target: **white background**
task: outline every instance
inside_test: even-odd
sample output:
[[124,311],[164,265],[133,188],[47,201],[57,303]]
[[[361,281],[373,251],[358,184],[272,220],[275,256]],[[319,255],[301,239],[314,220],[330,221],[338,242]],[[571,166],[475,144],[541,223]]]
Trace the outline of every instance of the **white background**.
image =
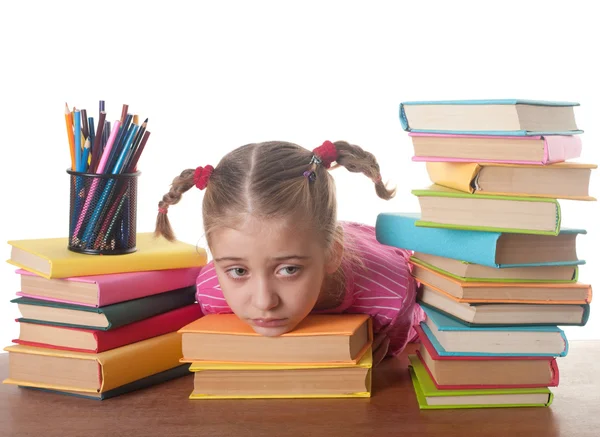
[[[411,162],[412,145],[399,123],[398,104],[406,100],[512,98],[577,101],[576,120],[584,132],[582,161],[600,163],[600,120],[597,58],[598,26],[588,2],[482,2],[320,1],[184,2],[172,0],[159,3],[121,1],[83,2],[2,2],[0,9],[0,121],[2,225],[0,229],[1,254],[7,260],[11,252],[6,240],[67,236],[69,200],[67,168],[70,164],[63,112],[65,103],[86,109],[97,120],[98,100],[105,99],[109,121],[120,117],[122,103],[128,103],[131,112],[149,120],[150,139],[140,161],[138,231],[153,231],[158,201],[180,170],[215,163],[228,151],[245,143],[272,140],[292,141],[311,149],[325,141],[342,139],[362,146],[379,157],[383,175],[398,186],[398,197],[388,202],[378,199],[368,178],[336,169],[340,218],[373,224],[380,211],[418,211],[418,201],[409,191],[429,183],[423,164]],[[578,255],[588,263],[581,268],[580,281],[595,284],[600,270],[598,203],[562,202],[565,226],[587,228],[588,234],[578,238]],[[169,213],[178,238],[191,243],[202,242],[201,192],[193,189]],[[0,266],[0,281],[4,303],[0,302],[0,343],[7,346],[17,334],[17,308],[9,302],[20,284],[12,266],[4,262]],[[600,318],[592,303],[592,316],[587,326],[566,328],[568,339],[600,338]],[[593,173],[591,193],[600,197],[599,176]]]

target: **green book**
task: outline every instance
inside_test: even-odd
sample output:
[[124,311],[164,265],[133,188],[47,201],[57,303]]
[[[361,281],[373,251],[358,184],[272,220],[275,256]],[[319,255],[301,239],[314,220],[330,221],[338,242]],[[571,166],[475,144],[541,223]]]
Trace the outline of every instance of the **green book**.
[[553,393],[547,388],[522,388],[500,389],[441,390],[436,387],[427,370],[417,355],[409,355],[410,364],[409,371],[420,409],[451,409],[517,407],[547,407],[552,403]]
[[558,235],[560,230],[561,216],[560,205],[556,199],[546,198],[488,195],[465,193],[435,184],[425,189],[412,190],[412,194],[419,198],[421,213],[421,219],[414,224],[420,227],[428,227],[498,232],[545,235]]
[[107,331],[183,307],[194,303],[196,286],[190,286],[166,292],[102,307],[85,306],[23,297],[16,298],[10,301],[17,304],[22,316],[17,321],[57,326]]
[[491,283],[576,283],[578,279],[578,266],[548,266],[520,267],[501,269],[479,265],[469,262],[440,257],[433,255],[415,252],[410,259],[412,263],[423,266],[441,274],[462,282]]

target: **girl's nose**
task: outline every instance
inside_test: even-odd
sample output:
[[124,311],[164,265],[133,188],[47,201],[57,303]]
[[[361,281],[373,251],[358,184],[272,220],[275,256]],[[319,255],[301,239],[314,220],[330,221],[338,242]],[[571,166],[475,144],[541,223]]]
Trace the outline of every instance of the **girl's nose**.
[[273,309],[279,305],[279,298],[277,293],[275,289],[271,285],[268,280],[260,279],[255,285],[256,288],[253,290],[252,299],[253,306],[261,311],[267,311]]

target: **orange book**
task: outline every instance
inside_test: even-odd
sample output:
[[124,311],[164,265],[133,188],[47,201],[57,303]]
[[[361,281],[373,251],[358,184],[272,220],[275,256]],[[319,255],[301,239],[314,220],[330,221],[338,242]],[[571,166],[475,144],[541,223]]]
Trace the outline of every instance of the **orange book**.
[[439,272],[416,262],[413,258],[410,263],[413,267],[412,275],[421,283],[459,302],[478,303],[488,303],[492,302],[501,303],[555,304],[590,304],[592,297],[591,285],[579,283],[535,283],[529,282],[525,283],[503,282],[465,282]]
[[262,336],[254,332],[250,326],[233,314],[214,314],[202,317],[179,330],[182,335],[183,362],[207,361],[241,363],[286,363],[290,364],[331,363],[357,363],[371,345],[373,340],[372,321],[368,315],[360,314],[311,314],[300,323],[294,330],[277,337]]
[[9,352],[9,376],[2,383],[45,389],[96,395],[107,392],[143,379],[178,367],[181,356],[181,338],[175,331],[166,334],[96,354],[17,345],[8,346],[4,350]]

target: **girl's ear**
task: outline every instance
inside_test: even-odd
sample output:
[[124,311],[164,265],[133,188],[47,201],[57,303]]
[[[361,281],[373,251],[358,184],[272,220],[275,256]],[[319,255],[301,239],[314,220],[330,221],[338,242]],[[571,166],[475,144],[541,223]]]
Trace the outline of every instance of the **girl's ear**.
[[331,250],[330,255],[325,267],[326,273],[330,275],[336,272],[340,266],[342,259],[344,250],[342,241],[337,239],[333,242],[333,246]]

